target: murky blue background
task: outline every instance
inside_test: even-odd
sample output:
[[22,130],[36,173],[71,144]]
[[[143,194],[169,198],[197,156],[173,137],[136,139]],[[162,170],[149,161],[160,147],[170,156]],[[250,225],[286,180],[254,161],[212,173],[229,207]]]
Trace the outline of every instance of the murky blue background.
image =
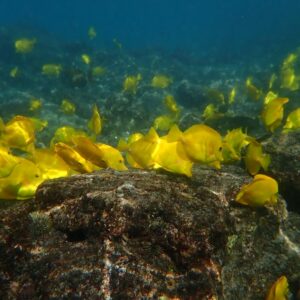
[[87,39],[86,31],[88,27],[92,25],[97,29],[98,37],[94,44],[109,47],[113,38],[118,38],[127,49],[149,48],[179,49],[197,51],[210,50],[232,54],[242,51],[251,53],[259,47],[267,51],[282,49],[290,49],[300,44],[300,0],[243,0],[213,0],[209,1],[195,0],[89,0],[82,1],[76,0],[53,0],[49,1],[33,0],[24,1],[0,0],[0,26],[18,23],[27,26],[41,27],[67,40],[82,40]]

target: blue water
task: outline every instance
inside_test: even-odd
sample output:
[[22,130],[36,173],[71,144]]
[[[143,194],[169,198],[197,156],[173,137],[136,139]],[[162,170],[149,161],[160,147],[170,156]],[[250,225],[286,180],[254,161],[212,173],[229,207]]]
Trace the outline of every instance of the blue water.
[[268,51],[280,48],[290,49],[300,44],[300,0],[294,0],[213,0],[209,1],[197,0],[87,0],[53,0],[49,1],[33,0],[0,0],[0,25],[4,26],[17,24],[28,25],[44,29],[66,40],[88,40],[86,33],[89,26],[94,26],[99,34],[94,42],[96,46],[110,47],[114,38],[118,38],[127,49],[159,48],[199,51],[214,49],[230,53],[253,51],[259,46]]

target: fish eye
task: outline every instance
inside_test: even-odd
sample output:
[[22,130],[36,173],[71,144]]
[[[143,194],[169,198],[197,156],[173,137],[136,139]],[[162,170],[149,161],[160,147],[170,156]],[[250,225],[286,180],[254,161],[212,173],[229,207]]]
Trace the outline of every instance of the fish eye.
[[35,174],[35,177],[38,178],[40,176],[37,174]]
[[220,146],[219,151],[222,151],[222,147],[221,148]]

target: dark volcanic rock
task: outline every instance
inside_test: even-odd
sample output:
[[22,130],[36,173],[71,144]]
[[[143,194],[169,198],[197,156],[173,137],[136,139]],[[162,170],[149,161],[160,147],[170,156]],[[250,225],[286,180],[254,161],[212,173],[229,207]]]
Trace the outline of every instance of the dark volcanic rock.
[[270,171],[272,175],[278,180],[280,188],[281,193],[287,201],[289,211],[294,211],[300,214],[300,131],[295,131],[287,134],[279,134],[273,135],[270,139],[265,142],[264,147],[265,151],[271,155],[271,160]]
[[220,171],[197,169],[192,179],[176,176],[140,171],[131,171],[119,173],[109,170],[98,173],[76,176],[46,182],[39,187],[35,199],[0,212],[0,299],[158,299],[163,296],[184,299],[263,299],[271,283],[283,274],[287,275],[292,286],[297,286],[300,277],[299,230],[292,227],[300,220],[299,215],[294,215],[293,221],[289,221],[282,198],[276,207],[256,210],[238,205],[233,200],[241,185],[250,180],[242,170],[231,167]]

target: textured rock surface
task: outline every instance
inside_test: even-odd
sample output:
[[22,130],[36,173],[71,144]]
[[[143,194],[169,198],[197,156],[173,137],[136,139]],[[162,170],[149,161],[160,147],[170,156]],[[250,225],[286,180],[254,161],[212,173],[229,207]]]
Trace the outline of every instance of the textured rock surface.
[[273,136],[265,143],[264,147],[267,153],[271,154],[271,162],[270,171],[272,175],[278,180],[280,187],[281,193],[287,201],[288,206],[288,210],[294,211],[300,214],[300,131],[295,131],[287,134],[278,134]]
[[283,274],[287,275],[292,287],[296,290],[300,276],[299,229],[300,217],[295,214],[292,219],[288,218],[282,198],[276,207],[256,210],[236,204],[233,199],[242,184],[251,180],[243,175],[244,171],[230,166],[221,171],[197,169],[192,179],[176,176],[139,171],[117,173],[109,170],[98,173],[76,176],[46,182],[39,188],[35,199],[0,212],[0,299],[157,299],[161,296],[174,297],[181,299],[254,299],[263,299],[267,290],[273,281]]

